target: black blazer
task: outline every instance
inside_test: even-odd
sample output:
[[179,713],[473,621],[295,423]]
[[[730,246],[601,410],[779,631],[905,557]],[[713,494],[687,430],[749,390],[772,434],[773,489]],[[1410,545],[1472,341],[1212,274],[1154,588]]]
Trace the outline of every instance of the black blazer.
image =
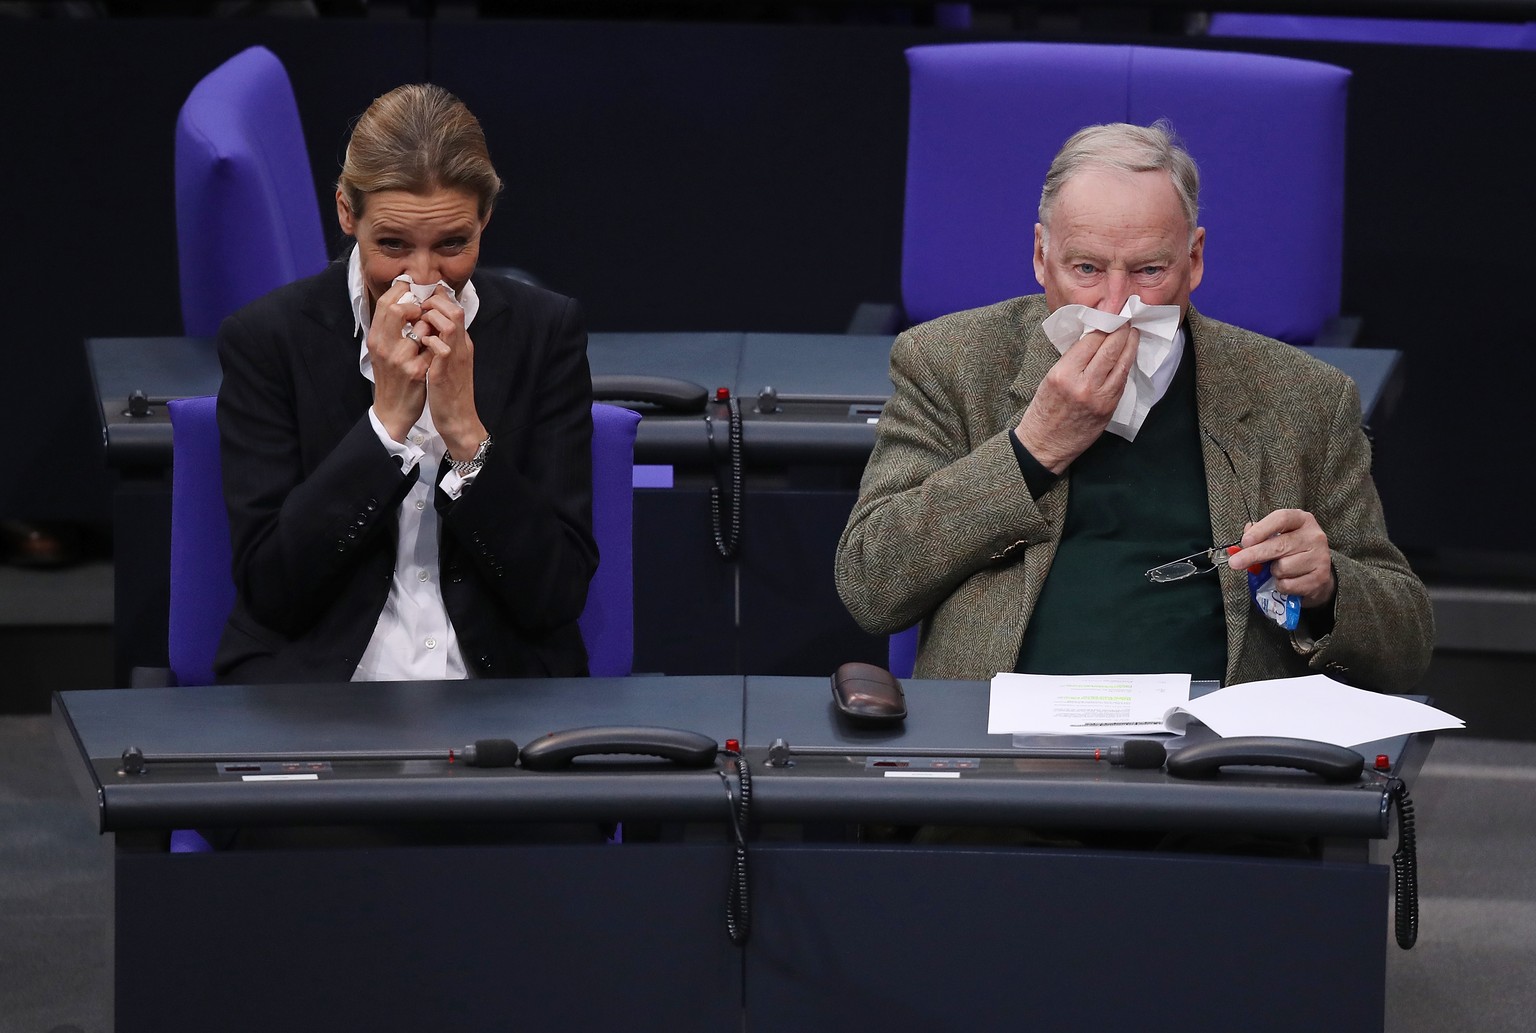
[[[419,472],[406,474],[378,440],[368,419],[373,387],[361,374],[344,261],[317,275],[276,290],[224,320],[217,341],[223,376],[217,410],[237,600],[216,654],[215,669],[222,682],[350,680],[388,598],[396,551],[396,509]],[[585,676],[586,651],[576,624],[598,556],[591,527],[590,384],[583,319],[575,301],[498,276],[475,275],[481,305],[469,334],[475,345],[475,404],[495,443],[483,469],[456,502],[438,491],[440,584],[469,672],[477,677]]]

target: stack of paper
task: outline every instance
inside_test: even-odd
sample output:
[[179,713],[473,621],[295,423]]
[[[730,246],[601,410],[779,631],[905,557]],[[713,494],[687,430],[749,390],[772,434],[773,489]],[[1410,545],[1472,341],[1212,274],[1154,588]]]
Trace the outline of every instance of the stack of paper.
[[1191,719],[1199,720],[1221,736],[1282,736],[1326,742],[1346,747],[1428,730],[1465,727],[1463,721],[1439,709],[1405,698],[1353,688],[1321,675],[1242,683],[1190,699],[1188,675],[1137,675],[1090,677],[999,674],[992,680],[988,732],[992,734],[1124,734],[1182,732]]

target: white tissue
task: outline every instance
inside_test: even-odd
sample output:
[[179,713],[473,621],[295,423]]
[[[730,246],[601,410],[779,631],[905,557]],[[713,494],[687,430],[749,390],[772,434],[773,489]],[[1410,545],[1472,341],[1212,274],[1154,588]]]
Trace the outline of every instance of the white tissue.
[[[408,294],[413,297],[416,304],[421,305],[440,289],[444,291],[451,300],[457,300],[455,291],[444,281],[440,280],[434,283],[426,284],[420,284],[416,282],[407,274],[403,274],[394,278],[395,283],[404,282],[409,285]],[[403,296],[396,304],[407,304],[407,297]]]
[[1145,306],[1137,295],[1132,295],[1118,315],[1077,304],[1061,306],[1043,321],[1042,328],[1058,352],[1063,354],[1089,331],[1111,332],[1129,323],[1139,331],[1138,353],[1122,395],[1106,429],[1128,441],[1133,441],[1151,407],[1166,392],[1168,377],[1158,386],[1153,377],[1176,357],[1175,345],[1181,314],[1178,305]]

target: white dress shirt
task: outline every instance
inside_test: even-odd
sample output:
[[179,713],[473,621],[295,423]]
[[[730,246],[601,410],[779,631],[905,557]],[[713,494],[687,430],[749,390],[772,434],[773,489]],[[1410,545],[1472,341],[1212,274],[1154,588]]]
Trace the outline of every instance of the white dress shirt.
[[[435,428],[428,405],[402,443],[392,439],[370,406],[369,419],[383,446],[401,460],[403,472],[418,468],[418,478],[397,509],[397,551],[389,595],[372,636],[353,675],[354,681],[463,679],[467,674],[466,664],[440,594],[439,523],[432,495],[447,446]],[[355,247],[349,260],[348,285],[360,347],[359,372],[372,383],[375,379],[366,341],[372,315],[363,281],[359,256]],[[441,488],[455,500],[474,479],[475,473],[462,476],[450,469],[442,478]],[[478,296],[472,283],[467,283],[458,301],[463,306],[467,329],[478,310]]]

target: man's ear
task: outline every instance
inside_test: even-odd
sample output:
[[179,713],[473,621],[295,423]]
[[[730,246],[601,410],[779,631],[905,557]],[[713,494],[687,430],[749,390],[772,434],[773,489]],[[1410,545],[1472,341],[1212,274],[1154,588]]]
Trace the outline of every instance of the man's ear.
[[1190,289],[1192,290],[1199,285],[1203,276],[1203,251],[1205,239],[1205,231],[1203,227],[1196,229],[1191,243],[1190,254],[1191,269],[1190,274]]
[[355,237],[355,228],[356,220],[342,190],[338,188],[335,195],[338,221],[344,234]]
[[1036,281],[1043,287],[1045,283],[1044,275],[1045,271],[1045,240],[1044,229],[1041,224],[1035,223],[1034,230],[1033,265]]

